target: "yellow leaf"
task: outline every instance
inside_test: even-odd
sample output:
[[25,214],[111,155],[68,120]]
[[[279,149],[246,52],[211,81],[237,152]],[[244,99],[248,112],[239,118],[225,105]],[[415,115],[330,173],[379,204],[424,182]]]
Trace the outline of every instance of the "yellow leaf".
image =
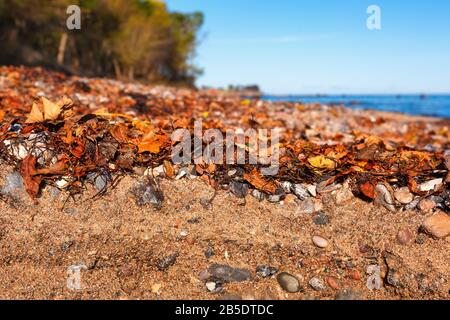
[[32,108],[32,109],[26,120],[26,123],[33,123],[42,122],[44,121],[44,117],[43,113],[39,107],[36,103],[33,103]]
[[56,103],[51,102],[51,101],[44,97],[42,97],[40,103],[33,103],[31,113],[27,116],[26,123],[35,123],[47,121],[54,121],[67,116],[67,112],[72,106],[72,101],[65,97]]
[[322,155],[317,156],[308,158],[308,162],[311,163],[309,164],[315,168],[325,170],[331,170],[335,168],[336,166],[335,162],[332,160],[327,158]]
[[47,120],[56,120],[59,116],[61,112],[61,106],[58,105],[52,102],[44,97],[42,97],[42,101],[44,114],[44,119]]

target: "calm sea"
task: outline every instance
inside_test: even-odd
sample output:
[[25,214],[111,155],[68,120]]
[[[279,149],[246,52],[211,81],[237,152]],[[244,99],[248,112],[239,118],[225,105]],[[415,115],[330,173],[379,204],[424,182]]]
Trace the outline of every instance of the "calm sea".
[[341,104],[356,109],[372,109],[376,110],[400,112],[416,115],[421,115],[436,116],[450,118],[450,95],[361,95],[319,95],[315,96],[311,95],[293,95],[279,96],[265,95],[261,99],[273,101],[287,101],[309,103],[319,103],[332,105]]

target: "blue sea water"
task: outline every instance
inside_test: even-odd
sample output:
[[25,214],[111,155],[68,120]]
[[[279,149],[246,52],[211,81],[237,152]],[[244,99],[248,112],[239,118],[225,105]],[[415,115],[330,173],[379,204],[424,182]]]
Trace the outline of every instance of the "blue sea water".
[[318,103],[332,105],[344,105],[351,108],[358,109],[367,109],[387,111],[400,112],[415,115],[437,116],[440,117],[450,118],[450,95],[316,95],[286,95],[282,96],[268,95],[263,95],[262,100],[279,101],[284,101],[310,103]]

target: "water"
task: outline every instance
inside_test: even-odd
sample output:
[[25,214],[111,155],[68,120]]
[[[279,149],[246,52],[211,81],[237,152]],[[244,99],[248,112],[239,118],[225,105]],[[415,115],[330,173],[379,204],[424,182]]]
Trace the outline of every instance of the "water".
[[415,115],[437,116],[441,117],[450,118],[450,95],[363,95],[295,95],[279,96],[265,95],[261,99],[273,101],[284,101],[310,103],[318,103],[332,105],[341,104],[354,109],[369,109],[387,111],[400,112]]

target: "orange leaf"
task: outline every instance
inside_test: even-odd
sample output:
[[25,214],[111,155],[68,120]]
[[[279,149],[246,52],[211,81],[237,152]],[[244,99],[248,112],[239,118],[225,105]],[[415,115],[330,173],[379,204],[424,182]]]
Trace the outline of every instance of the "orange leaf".
[[366,182],[360,185],[360,191],[367,197],[371,199],[375,199],[375,186],[370,181],[366,181]]
[[160,152],[163,147],[167,146],[170,142],[170,141],[167,135],[154,134],[152,133],[148,135],[143,139],[143,140],[138,146],[138,151],[139,153],[148,152],[156,154]]
[[255,168],[256,169],[253,169],[251,173],[245,173],[243,177],[244,179],[258,189],[263,191],[267,193],[273,194],[276,192],[277,186],[274,182],[265,180],[262,176],[260,172]]
[[40,176],[36,176],[36,167],[35,169],[36,161],[36,156],[29,155],[25,158],[24,158],[21,164],[20,172],[24,182],[25,189],[32,199],[35,199],[39,192],[40,186],[41,181],[42,183],[42,179]]

